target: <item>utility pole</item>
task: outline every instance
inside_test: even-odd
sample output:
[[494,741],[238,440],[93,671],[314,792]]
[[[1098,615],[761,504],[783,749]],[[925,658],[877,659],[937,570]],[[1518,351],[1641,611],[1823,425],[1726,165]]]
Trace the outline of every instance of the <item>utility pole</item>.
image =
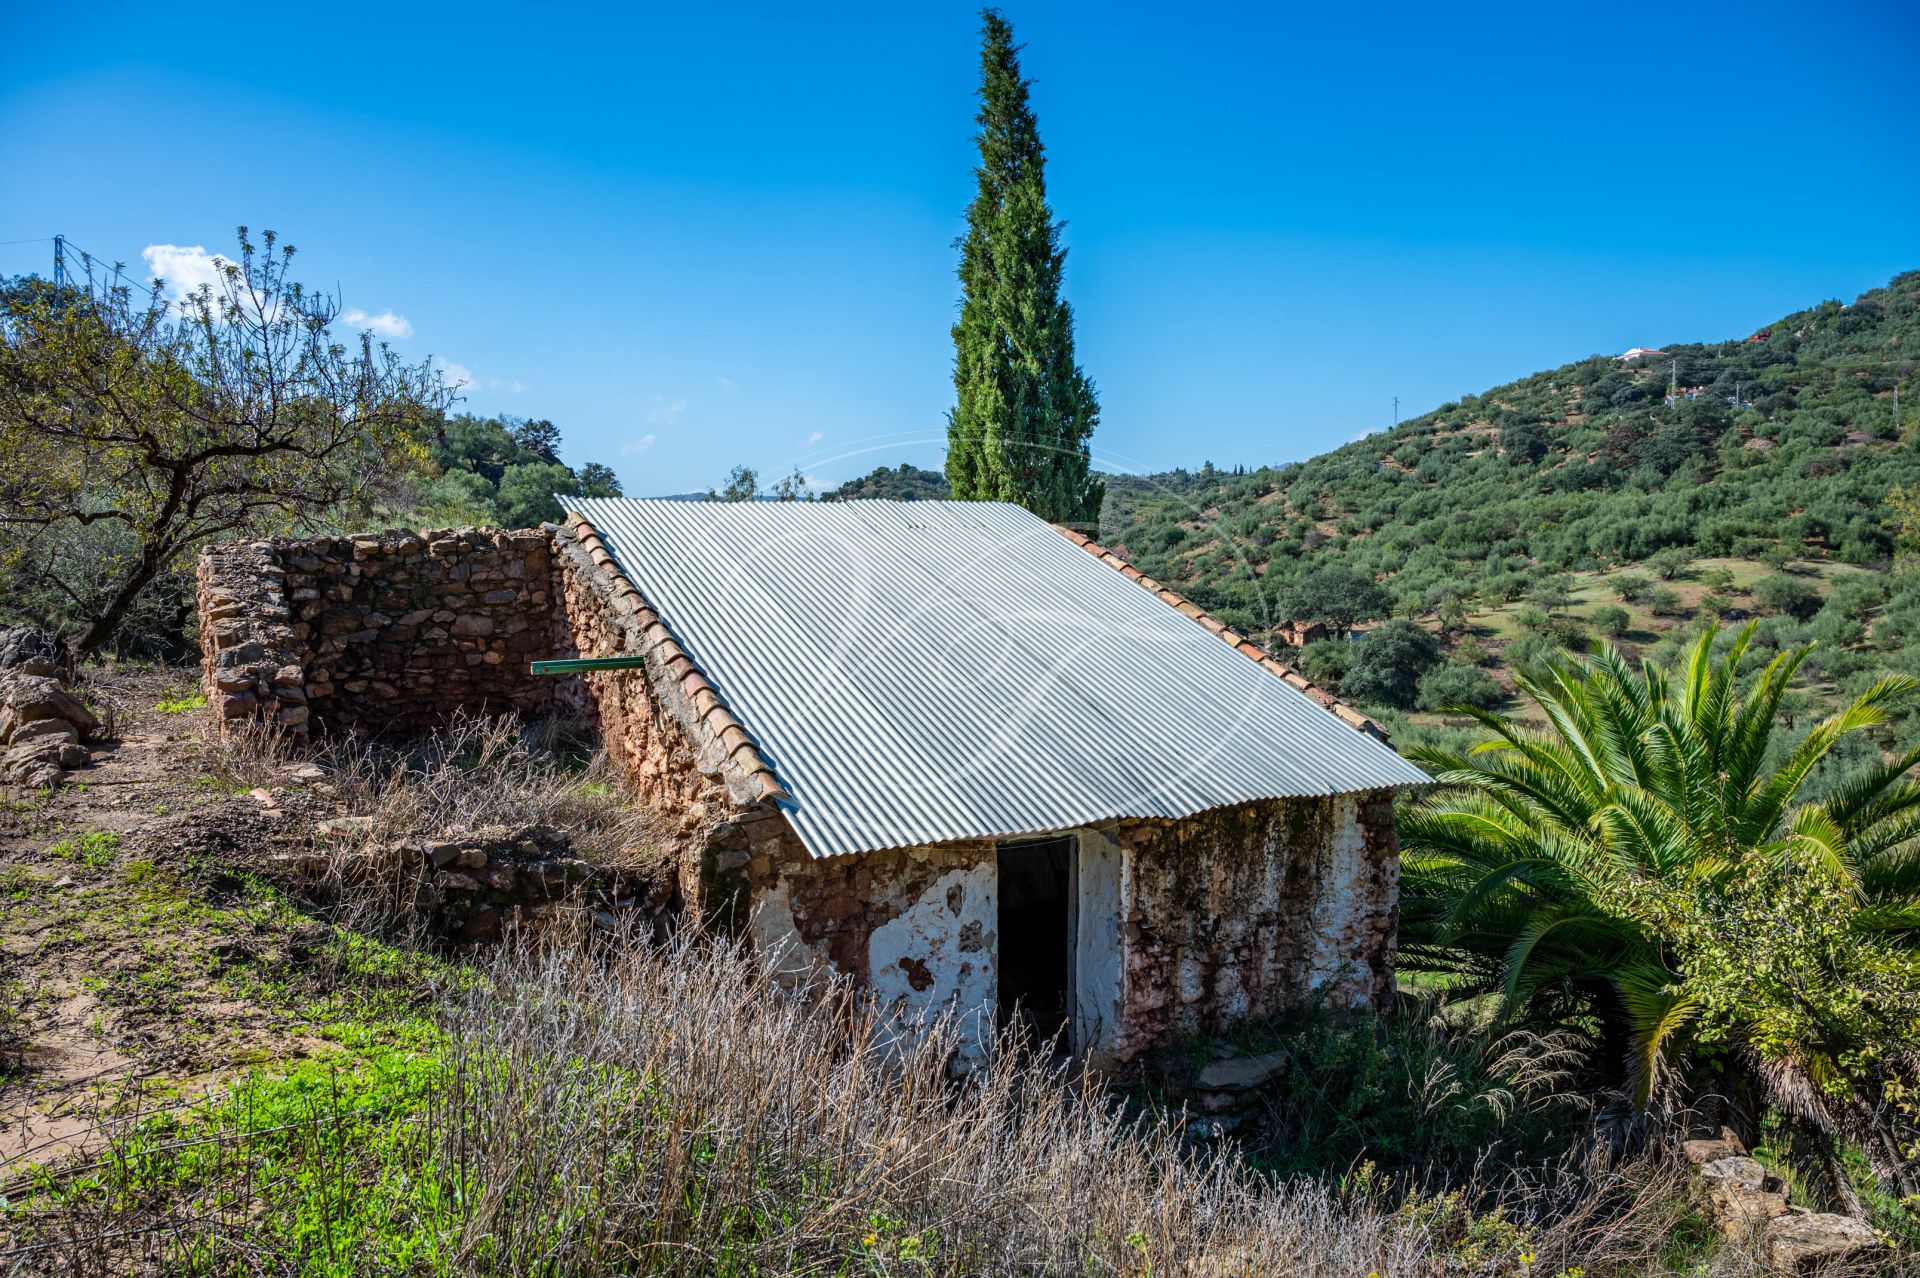
[[53,238],[53,282],[56,289],[65,284],[65,240],[63,235],[56,234]]
[[[1397,428],[1398,420],[1398,413],[1400,401],[1399,396],[1393,396],[1393,426]],[[1897,396],[1897,387],[1896,389],[1896,398]]]

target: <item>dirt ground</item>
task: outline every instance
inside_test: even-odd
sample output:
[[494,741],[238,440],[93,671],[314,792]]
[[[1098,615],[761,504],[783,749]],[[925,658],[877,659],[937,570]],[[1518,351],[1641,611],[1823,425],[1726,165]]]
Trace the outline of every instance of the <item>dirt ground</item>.
[[239,776],[210,739],[206,713],[190,708],[194,672],[163,669],[119,675],[102,694],[114,700],[120,738],[96,749],[95,763],[52,792],[3,794],[0,804],[0,1195],[28,1166],[68,1160],[104,1145],[114,1124],[163,1106],[190,1104],[252,1066],[331,1050],[323,1036],[332,930],[262,878],[270,857],[310,846],[313,823],[329,811],[328,797],[294,775],[297,764],[258,765],[266,774]]

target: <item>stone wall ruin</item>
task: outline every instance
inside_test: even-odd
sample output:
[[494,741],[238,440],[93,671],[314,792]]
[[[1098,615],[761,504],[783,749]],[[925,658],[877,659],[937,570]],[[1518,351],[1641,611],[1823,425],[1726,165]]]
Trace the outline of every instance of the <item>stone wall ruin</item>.
[[224,721],[260,722],[303,736],[313,724],[378,733],[405,733],[439,726],[458,713],[536,712],[553,704],[553,683],[530,675],[530,662],[551,655],[553,587],[549,535],[539,530],[511,532],[470,528],[298,540],[284,539],[210,548],[199,559],[198,582],[205,691]]

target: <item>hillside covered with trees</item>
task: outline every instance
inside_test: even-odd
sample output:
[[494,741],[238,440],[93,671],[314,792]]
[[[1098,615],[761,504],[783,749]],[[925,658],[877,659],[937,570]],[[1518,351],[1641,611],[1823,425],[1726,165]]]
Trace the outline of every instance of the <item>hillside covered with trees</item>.
[[[1890,670],[1920,669],[1920,648],[1906,643],[1920,625],[1920,578],[1893,572],[1912,521],[1905,495],[1920,486],[1912,376],[1920,341],[1920,271],[1843,304],[1833,301],[1784,317],[1740,340],[1677,345],[1638,360],[1596,355],[1442,407],[1301,464],[1270,468],[1109,477],[1101,537],[1145,569],[1244,628],[1271,636],[1285,620],[1331,620],[1362,587],[1375,595],[1343,622],[1403,619],[1391,629],[1411,676],[1384,690],[1370,673],[1359,699],[1406,710],[1499,700],[1511,671],[1562,647],[1583,648],[1594,634],[1670,654],[1713,619],[1760,615],[1762,650],[1819,640],[1802,683],[1836,693]],[[1320,643],[1300,655],[1315,676],[1338,685],[1368,645]]]

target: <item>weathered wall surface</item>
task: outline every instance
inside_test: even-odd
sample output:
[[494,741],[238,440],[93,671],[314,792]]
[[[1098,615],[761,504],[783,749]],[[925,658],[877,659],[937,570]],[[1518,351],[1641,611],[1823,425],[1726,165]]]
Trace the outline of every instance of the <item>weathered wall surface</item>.
[[203,662],[203,691],[210,705],[217,707],[222,723],[263,723],[301,737],[308,732],[309,716],[304,669],[291,622],[284,568],[275,542],[266,541],[206,548],[197,564],[197,602]]
[[1215,1033],[1238,1021],[1275,1015],[1318,997],[1333,1007],[1368,1007],[1391,989],[1397,909],[1398,852],[1389,794],[1258,802],[1206,813],[1177,822],[1123,822],[1111,831],[1123,850],[1121,881],[1123,1005],[1115,1054],[1124,1059],[1147,1048],[1189,1035]]
[[460,529],[306,541],[281,547],[296,642],[304,647],[308,703],[314,715],[329,727],[358,727],[373,731],[411,731],[438,725],[458,711],[500,713],[539,710],[551,704],[551,683],[530,675],[530,662],[551,655],[549,542],[546,532]]
[[542,709],[552,703],[552,682],[531,676],[530,662],[549,655],[552,644],[552,575],[547,532],[458,529],[331,538],[281,539],[208,549],[199,563],[199,598],[206,691],[225,721],[260,719],[301,733],[312,727],[403,733],[437,726],[458,712],[499,713]]
[[784,819],[760,824],[743,870],[754,941],[798,981],[827,967],[869,984],[884,1005],[907,1020],[952,1009],[962,1013],[963,1065],[980,1063],[979,1044],[992,1024],[997,996],[998,907],[996,850],[993,841],[972,841],[819,859],[811,858]]

